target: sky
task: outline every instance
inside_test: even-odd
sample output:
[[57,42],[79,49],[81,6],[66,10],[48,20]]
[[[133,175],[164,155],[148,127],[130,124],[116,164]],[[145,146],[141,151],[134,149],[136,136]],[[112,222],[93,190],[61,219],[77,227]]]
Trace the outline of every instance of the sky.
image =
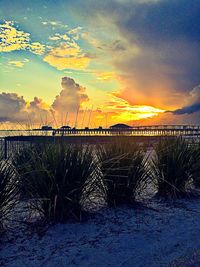
[[44,125],[51,125],[57,127],[68,125],[75,127],[107,127],[115,123],[126,123],[130,125],[175,124],[200,124],[200,0],[97,0],[36,0],[32,1],[24,0],[0,0],[0,128],[23,127],[33,127]]

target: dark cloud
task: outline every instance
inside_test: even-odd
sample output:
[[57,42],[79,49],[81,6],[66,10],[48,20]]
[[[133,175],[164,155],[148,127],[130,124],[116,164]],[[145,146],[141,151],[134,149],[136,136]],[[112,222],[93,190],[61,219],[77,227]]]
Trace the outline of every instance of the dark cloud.
[[[161,1],[139,4],[130,4],[124,8],[122,14],[118,13],[115,18],[115,22],[121,33],[129,41],[129,45],[137,44],[141,49],[141,53],[134,57],[125,57],[116,63],[119,68],[124,71],[124,65],[126,65],[133,77],[132,81],[138,80],[141,85],[148,79],[150,86],[153,80],[161,78],[171,82],[171,87],[177,92],[186,92],[192,87],[199,83],[200,55],[200,19],[199,15],[200,11],[200,0],[191,1],[183,0],[161,0]],[[145,94],[146,89],[143,89]]]
[[143,119],[139,121],[132,122],[134,126],[138,124],[141,125],[183,125],[187,124],[192,125],[199,125],[200,123],[200,111],[199,111],[191,114],[189,114],[187,113],[179,115],[174,114],[171,112],[166,112],[152,118]]
[[[158,103],[159,107],[170,108],[171,103],[175,107],[180,107],[186,94],[186,97],[190,89],[200,82],[199,72],[200,66],[200,0],[194,0],[192,1],[184,0],[132,1],[119,1],[115,0],[105,1],[89,1],[84,1],[84,7],[80,5],[80,17],[92,21],[93,25],[101,26],[109,36],[109,29],[117,29],[118,36],[117,40],[121,42],[107,44],[107,47],[113,46],[112,63],[119,73],[121,72],[125,77],[121,83],[121,97],[128,97],[132,104],[153,104]],[[116,50],[120,52],[116,56]],[[85,15],[90,13],[90,17]],[[138,47],[138,51],[134,47]]]
[[192,114],[198,111],[200,111],[200,103],[199,103],[197,104],[196,104],[189,106],[184,107],[180,109],[178,109],[174,111],[173,110],[173,114],[178,115],[188,114]]
[[[22,114],[22,112],[24,116],[24,109],[26,105],[26,103],[23,97],[16,95],[18,94],[12,93],[4,93],[4,92],[0,94],[0,120],[1,122],[10,121],[16,121],[16,119],[21,120]],[[20,115],[20,118],[17,116]]]
[[172,113],[176,115],[191,114],[195,113],[199,111],[200,111],[200,85],[198,86],[197,86],[190,92],[187,100],[188,104],[188,105],[174,111]]
[[128,13],[123,22],[119,22],[119,25],[128,32],[132,32],[137,34],[137,39],[142,42],[155,45],[161,42],[161,43],[179,39],[187,39],[196,42],[200,41],[200,19],[199,15],[200,9],[200,0],[187,1],[189,0],[162,0],[160,1],[140,4],[130,7],[130,8]]
[[98,1],[88,0],[81,4],[82,1],[78,1],[76,5],[72,6],[71,8],[81,13],[80,16],[87,20],[91,20],[94,26],[99,24],[99,18],[101,19],[101,23],[106,20],[116,24],[131,40],[150,45],[157,45],[161,43],[184,38],[185,39],[196,42],[200,41],[200,19],[199,15],[200,11],[200,0],[194,0],[190,1],[186,0],[174,0],[142,1],[137,0],[133,1],[118,1],[114,0],[104,1]]
[[41,124],[53,121],[52,113],[59,116],[66,112],[76,113],[82,102],[90,100],[85,92],[85,88],[74,82],[74,80],[68,77],[63,77],[61,83],[62,89],[59,95],[55,99],[53,103],[50,107],[45,104],[42,99],[36,97],[30,102],[26,101],[23,97],[18,95],[15,93],[4,93],[4,92],[0,94],[0,122],[25,123],[37,123]]
[[120,40],[115,40],[111,45],[110,49],[111,49],[115,51],[125,51],[126,49],[125,43],[124,45],[123,42]]
[[34,100],[29,103],[22,97],[24,96],[20,96],[15,93],[4,93],[4,92],[0,94],[0,122],[24,123],[42,123],[42,120],[47,118],[49,115],[49,111],[41,99],[35,97]]

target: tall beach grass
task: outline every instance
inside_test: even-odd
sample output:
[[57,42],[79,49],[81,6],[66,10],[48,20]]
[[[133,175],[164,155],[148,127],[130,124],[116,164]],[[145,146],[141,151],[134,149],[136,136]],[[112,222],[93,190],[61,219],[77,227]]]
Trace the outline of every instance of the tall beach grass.
[[157,188],[157,196],[168,199],[189,196],[191,185],[200,186],[200,146],[192,145],[185,140],[181,138],[166,139],[159,142],[154,149],[153,157],[149,158],[142,147],[127,140],[123,140],[120,138],[113,138],[113,142],[106,144],[102,144],[95,147],[90,145],[72,145],[61,143],[42,144],[26,146],[12,158],[12,163],[8,160],[0,160],[0,228],[3,228],[4,223],[12,212],[15,205],[19,198],[27,203],[31,212],[38,214],[48,222],[64,222],[70,220],[76,220],[80,221],[90,210],[93,205],[101,206],[98,202],[107,202],[109,207],[115,207],[124,204],[136,204],[138,200],[138,196],[144,193],[149,184],[153,181]]
[[175,138],[168,140],[162,140],[155,148],[156,155],[152,161],[151,165],[152,175],[157,184],[158,190],[157,195],[162,197],[169,198],[176,198],[183,197],[187,196],[189,192],[188,189],[194,179],[197,179],[195,175],[196,172],[195,167],[200,166],[199,154],[195,151],[194,147],[190,145],[187,141],[181,138]]
[[59,144],[50,144],[44,146],[42,150],[38,154],[37,150],[30,151],[29,161],[19,168],[19,173],[22,181],[24,193],[31,200],[31,208],[36,211],[41,213],[47,221],[62,222],[68,219],[72,219],[81,220],[84,210],[82,203],[84,202],[84,198],[94,190],[95,180],[99,177],[95,174],[97,170],[96,164],[93,158],[93,152],[90,146],[65,145]]
[[118,138],[111,143],[99,146],[97,152],[98,157],[101,167],[103,182],[105,186],[107,195],[107,202],[109,206],[116,206],[122,204],[130,204],[135,202],[137,194],[141,193],[142,190],[148,178],[147,164],[147,160],[143,151],[138,145],[129,142],[122,139]]
[[1,160],[0,163],[0,234],[7,226],[8,221],[11,219],[11,214],[14,208],[18,201],[18,192],[19,194],[18,187],[18,177],[15,170],[9,161],[5,160]]

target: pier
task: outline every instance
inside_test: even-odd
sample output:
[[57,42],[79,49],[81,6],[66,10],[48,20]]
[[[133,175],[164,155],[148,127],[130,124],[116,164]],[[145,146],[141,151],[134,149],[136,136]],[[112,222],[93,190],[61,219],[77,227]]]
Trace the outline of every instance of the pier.
[[111,136],[164,136],[200,136],[200,125],[196,126],[176,125],[160,125],[156,126],[142,126],[122,128],[113,127],[107,128],[102,128],[102,127],[90,129],[89,128],[81,129],[70,128],[64,129],[60,128],[53,131],[52,134],[56,136]]
[[138,126],[119,128],[115,127],[105,128],[100,127],[98,128],[87,128],[87,127],[83,129],[77,128],[63,127],[56,129],[51,128],[46,130],[42,129],[17,130],[0,130],[0,137],[17,136],[120,136],[177,136],[189,136],[200,137],[200,125],[155,125],[153,126]]
[[0,131],[0,154],[5,158],[9,158],[13,152],[18,151],[25,146],[32,144],[56,143],[59,142],[70,144],[97,144],[108,143],[112,141],[116,138],[120,138],[127,139],[131,142],[135,142],[144,144],[147,146],[151,146],[155,143],[162,139],[171,138],[180,136],[189,140],[193,143],[200,142],[200,126],[180,125],[158,125],[152,126],[118,127],[114,126],[109,128],[91,128],[79,129],[67,127],[63,127],[58,129],[54,129],[50,128],[45,130],[44,129],[18,130]]

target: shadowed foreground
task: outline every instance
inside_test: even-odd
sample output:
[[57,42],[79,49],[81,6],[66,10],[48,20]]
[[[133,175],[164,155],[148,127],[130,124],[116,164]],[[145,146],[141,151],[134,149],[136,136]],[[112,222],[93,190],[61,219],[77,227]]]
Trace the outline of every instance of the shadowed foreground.
[[[198,266],[200,265],[172,264],[177,258],[180,262],[180,257],[185,257],[192,254],[194,250],[200,249],[199,228],[200,212],[199,214],[200,200],[196,199],[194,200],[177,201],[172,204],[152,200],[147,203],[148,208],[142,209],[135,209],[123,207],[115,209],[106,209],[101,211],[94,217],[85,222],[73,224],[58,224],[48,229],[46,233],[43,232],[39,234],[30,235],[30,229],[26,229],[25,233],[16,225],[15,231],[0,245],[0,265],[9,267],[42,266],[52,267],[57,266],[77,266],[86,267],[118,266],[122,267],[143,266]],[[192,262],[199,262],[199,251],[191,257]]]

